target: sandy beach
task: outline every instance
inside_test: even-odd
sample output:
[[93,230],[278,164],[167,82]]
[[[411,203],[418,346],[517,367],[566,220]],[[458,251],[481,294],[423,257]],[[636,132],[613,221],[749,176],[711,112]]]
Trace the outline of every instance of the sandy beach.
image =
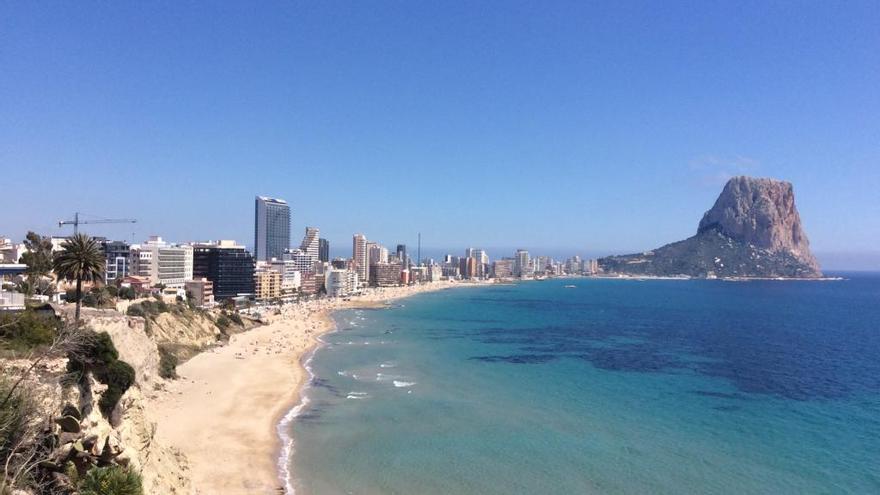
[[329,298],[287,305],[281,309],[281,314],[269,316],[267,325],[233,336],[228,344],[200,354],[178,367],[179,380],[172,381],[152,399],[149,409],[157,425],[156,438],[179,449],[188,459],[189,473],[197,494],[283,494],[283,483],[279,476],[278,463],[281,446],[277,426],[282,417],[299,402],[300,391],[307,377],[302,361],[316,344],[318,336],[334,328],[330,313],[337,309],[380,306],[389,301],[423,292],[441,290],[469,284],[439,282],[416,286],[373,289],[348,301]]

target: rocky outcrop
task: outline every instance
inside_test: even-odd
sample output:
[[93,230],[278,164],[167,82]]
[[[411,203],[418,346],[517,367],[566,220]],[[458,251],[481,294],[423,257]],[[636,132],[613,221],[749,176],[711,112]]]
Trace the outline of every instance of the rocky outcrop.
[[796,207],[792,183],[771,179],[740,176],[729,180],[712,208],[704,214],[698,228],[697,234],[715,231],[732,239],[772,252],[788,253],[818,273],[819,267],[809,248],[809,242],[802,226],[800,216]]
[[723,277],[813,278],[822,276],[818,263],[809,250],[809,242],[805,233],[795,204],[793,188],[789,182],[740,176],[730,179],[712,208],[703,215],[695,236],[645,253],[608,257],[599,260],[600,267],[606,272],[634,275],[666,276]]

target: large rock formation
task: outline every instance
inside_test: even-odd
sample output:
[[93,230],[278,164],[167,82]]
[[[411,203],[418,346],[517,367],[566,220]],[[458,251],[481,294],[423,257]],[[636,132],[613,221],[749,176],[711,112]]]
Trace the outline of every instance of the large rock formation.
[[712,208],[704,214],[695,236],[645,253],[604,258],[599,260],[600,265],[606,272],[639,275],[671,276],[682,275],[700,277],[782,277],[813,278],[822,276],[819,265],[813,256],[796,207],[792,185],[788,182],[739,176],[729,180]]

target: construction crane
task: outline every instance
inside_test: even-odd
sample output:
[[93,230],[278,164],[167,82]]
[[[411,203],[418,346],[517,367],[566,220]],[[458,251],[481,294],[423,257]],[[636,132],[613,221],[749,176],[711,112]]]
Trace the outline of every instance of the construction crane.
[[78,226],[81,224],[97,224],[120,223],[136,223],[136,219],[107,219],[85,220],[79,220],[79,212],[76,212],[73,220],[64,220],[58,222],[59,227],[66,225],[73,225],[74,229],[74,234],[78,234]]

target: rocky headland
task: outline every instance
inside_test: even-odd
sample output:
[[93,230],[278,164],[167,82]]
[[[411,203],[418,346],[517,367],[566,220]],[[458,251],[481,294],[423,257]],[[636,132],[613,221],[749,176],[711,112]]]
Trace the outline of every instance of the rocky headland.
[[672,277],[677,276],[719,278],[821,278],[823,273],[813,255],[797,209],[791,183],[774,179],[739,176],[728,181],[712,208],[704,214],[694,236],[644,253],[605,257],[599,260],[600,268],[607,274]]

